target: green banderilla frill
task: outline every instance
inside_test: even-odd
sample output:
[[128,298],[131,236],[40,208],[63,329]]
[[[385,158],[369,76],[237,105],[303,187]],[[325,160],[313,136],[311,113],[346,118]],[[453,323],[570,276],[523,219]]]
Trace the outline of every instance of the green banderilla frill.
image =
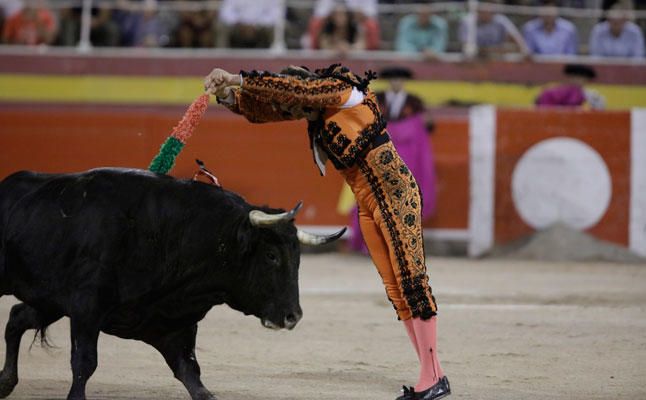
[[155,173],[166,174],[173,168],[176,158],[183,149],[184,145],[181,141],[173,137],[168,137],[161,147],[160,151],[152,161],[149,167],[149,170]]

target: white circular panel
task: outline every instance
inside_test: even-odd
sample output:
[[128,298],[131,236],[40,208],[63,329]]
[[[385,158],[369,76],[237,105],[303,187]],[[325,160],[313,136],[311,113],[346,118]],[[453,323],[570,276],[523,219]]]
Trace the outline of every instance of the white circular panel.
[[545,140],[534,145],[521,157],[514,170],[512,178],[512,195],[515,207],[524,221],[535,229],[545,228],[557,222],[561,222],[577,229],[585,229],[596,224],[604,214],[610,202],[612,185],[609,171],[603,159],[592,147],[581,141],[570,138],[560,137]]

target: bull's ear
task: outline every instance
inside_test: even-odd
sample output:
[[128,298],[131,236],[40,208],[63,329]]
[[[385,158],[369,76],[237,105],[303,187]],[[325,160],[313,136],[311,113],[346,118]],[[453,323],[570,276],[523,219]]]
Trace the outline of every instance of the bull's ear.
[[248,253],[251,249],[252,237],[254,230],[254,228],[247,218],[239,224],[238,229],[236,235],[238,251],[240,254],[244,254]]

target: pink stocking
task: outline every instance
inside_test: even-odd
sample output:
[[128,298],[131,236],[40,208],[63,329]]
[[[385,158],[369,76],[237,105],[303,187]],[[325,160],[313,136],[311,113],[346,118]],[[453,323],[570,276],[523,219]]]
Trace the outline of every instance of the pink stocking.
[[436,327],[437,319],[435,316],[430,319],[426,320],[415,318],[411,320],[417,344],[421,365],[420,375],[418,383],[415,387],[415,391],[419,392],[427,389],[434,385],[444,374],[440,365],[437,353],[437,338]]
[[413,325],[413,321],[412,319],[408,319],[403,321],[404,324],[409,337],[415,351],[418,357],[418,359],[421,362],[419,349],[418,348],[417,341]]

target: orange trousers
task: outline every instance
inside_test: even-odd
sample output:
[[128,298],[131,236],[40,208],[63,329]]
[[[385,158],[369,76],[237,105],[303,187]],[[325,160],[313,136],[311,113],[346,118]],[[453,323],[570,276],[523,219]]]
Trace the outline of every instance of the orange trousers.
[[392,142],[388,142],[370,151],[351,168],[339,170],[351,188],[358,203],[360,227],[372,259],[383,281],[387,295],[394,307],[400,320],[415,318],[428,319],[437,314],[437,309],[426,271],[424,246],[421,221],[421,195],[415,179],[393,146]]

